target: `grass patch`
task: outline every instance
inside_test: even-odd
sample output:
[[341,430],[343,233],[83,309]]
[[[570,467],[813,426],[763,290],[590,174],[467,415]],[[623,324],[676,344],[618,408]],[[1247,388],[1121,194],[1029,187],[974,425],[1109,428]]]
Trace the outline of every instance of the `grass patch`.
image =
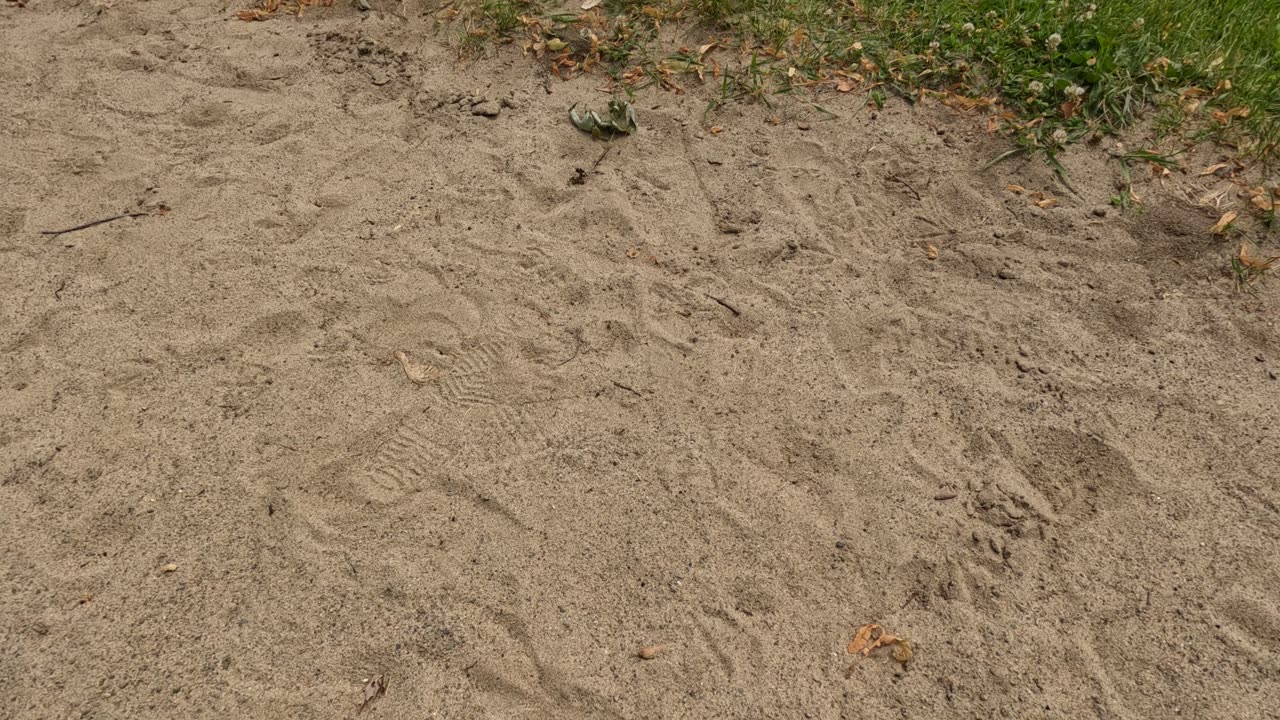
[[656,83],[678,92],[693,84],[715,85],[720,101],[769,99],[799,90],[862,91],[874,105],[893,95],[912,101],[927,93],[960,110],[987,112],[992,126],[1012,132],[1023,150],[1043,152],[1050,160],[1063,145],[1104,135],[1152,112],[1157,132],[1197,140],[1215,139],[1264,157],[1274,157],[1280,138],[1280,15],[1273,0],[1099,0],[1097,4],[1064,0],[607,0],[592,10],[550,15],[543,0],[462,0],[460,16],[466,20],[465,52],[497,38],[520,43],[524,50],[545,60],[560,77],[599,70],[623,93]]

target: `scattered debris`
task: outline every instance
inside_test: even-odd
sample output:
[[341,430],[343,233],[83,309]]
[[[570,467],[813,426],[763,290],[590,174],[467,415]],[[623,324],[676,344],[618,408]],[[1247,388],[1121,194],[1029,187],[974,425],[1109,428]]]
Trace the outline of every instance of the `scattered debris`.
[[569,109],[570,118],[575,127],[600,139],[608,139],[618,133],[633,134],[637,129],[636,116],[633,106],[627,101],[615,100],[609,100],[607,116],[603,116],[595,111],[589,111],[584,114],[579,114],[576,110],[576,104]]
[[385,675],[378,675],[368,680],[363,689],[363,699],[358,708],[357,714],[363,713],[373,702],[385,694],[387,683]]
[[665,650],[665,646],[659,645],[642,647],[637,653],[638,657],[643,660],[650,660],[656,658],[659,654]]
[[53,230],[39,231],[43,234],[53,237],[94,227],[98,225],[109,223],[120,219],[147,216],[151,213],[143,212],[131,212],[121,214],[107,218],[93,221],[62,230]]
[[[896,661],[905,666],[913,659],[913,649],[908,641],[898,636],[890,634],[880,625],[872,623],[860,626],[847,648],[848,654],[860,654],[864,657],[870,656],[872,652],[883,649],[887,649],[888,653]],[[846,678],[851,676],[855,666],[851,664],[846,671]]]
[[408,379],[415,384],[425,384],[435,380],[441,375],[441,371],[436,367],[429,365],[416,365],[411,363],[406,352],[397,349],[393,354]]

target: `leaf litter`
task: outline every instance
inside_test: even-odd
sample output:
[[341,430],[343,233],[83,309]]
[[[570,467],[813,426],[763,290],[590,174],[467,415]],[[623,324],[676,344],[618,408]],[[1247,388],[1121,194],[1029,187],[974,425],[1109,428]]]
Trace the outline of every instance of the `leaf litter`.
[[[860,654],[864,657],[870,656],[873,652],[878,655],[887,654],[895,660],[905,666],[913,659],[913,649],[909,641],[899,636],[888,633],[880,624],[868,623],[858,628],[854,637],[847,646],[847,654]],[[851,664],[846,671],[846,678],[851,677],[856,664]]]
[[366,683],[362,691],[363,699],[358,708],[357,714],[363,713],[372,703],[385,694],[387,685],[387,681],[385,675],[379,675],[369,679]]

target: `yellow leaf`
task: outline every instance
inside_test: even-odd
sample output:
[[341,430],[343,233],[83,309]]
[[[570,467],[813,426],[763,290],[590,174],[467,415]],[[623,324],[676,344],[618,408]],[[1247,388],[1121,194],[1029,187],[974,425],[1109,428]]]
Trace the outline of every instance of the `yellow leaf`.
[[1210,228],[1210,232],[1216,235],[1222,235],[1225,231],[1238,216],[1238,211],[1231,210],[1223,214],[1215,225]]

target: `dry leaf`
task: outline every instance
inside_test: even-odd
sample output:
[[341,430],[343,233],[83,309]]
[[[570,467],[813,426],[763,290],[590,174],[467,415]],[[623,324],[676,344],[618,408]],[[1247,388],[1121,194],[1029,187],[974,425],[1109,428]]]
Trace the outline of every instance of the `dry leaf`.
[[380,675],[369,679],[363,689],[363,699],[358,709],[357,713],[363,713],[373,701],[385,694],[387,682],[384,675]]
[[1260,211],[1265,212],[1269,212],[1276,209],[1276,203],[1270,192],[1266,188],[1260,187],[1250,188],[1251,200],[1251,204]]
[[899,639],[893,650],[892,656],[894,660],[904,665],[908,664],[913,659],[913,650],[910,643],[903,639]]
[[1019,185],[1013,184],[1008,184],[1007,189],[1013,193],[1021,195],[1027,192],[1026,188]]
[[713,126],[709,128],[710,133],[716,135],[720,134],[724,129],[720,126]]
[[1220,235],[1224,234],[1227,228],[1238,216],[1238,211],[1231,210],[1223,214],[1215,225],[1210,228],[1210,232],[1216,235]]
[[846,77],[838,77],[836,85],[837,92],[846,93],[850,92],[856,88],[857,84],[852,78]]
[[661,645],[643,647],[637,652],[637,656],[641,659],[646,660],[650,660],[656,658],[665,648]]
[[847,648],[848,654],[855,654],[863,650],[871,640],[873,632],[883,632],[878,624],[865,624],[859,628]]
[[640,255],[640,248],[632,248],[627,250],[625,254],[627,258],[634,259]]
[[1054,207],[1058,202],[1056,198],[1047,197],[1043,199],[1035,201],[1036,206],[1042,209],[1048,209]]
[[936,245],[932,243],[928,243],[926,249],[927,255],[929,259],[937,259],[939,255],[939,250]]
[[1240,106],[1224,111],[1214,111],[1211,116],[1220,124],[1227,125],[1233,118],[1240,117],[1248,117],[1250,110],[1246,107]]
[[1075,115],[1081,105],[1079,98],[1062,103],[1060,106],[1060,110],[1062,118],[1069,119]]
[[440,376],[441,371],[433,366],[429,365],[415,365],[410,362],[407,354],[403,351],[397,350],[393,354],[408,379],[415,384],[425,384],[434,380]]
[[589,10],[601,4],[602,0],[584,0],[580,6],[582,10]]
[[1280,261],[1280,256],[1261,257],[1253,255],[1248,252],[1246,243],[1242,243],[1240,249],[1238,257],[1241,264],[1245,266],[1261,272],[1269,271],[1277,261]]
[[1205,168],[1200,174],[1202,176],[1214,174],[1223,169],[1230,167],[1231,163],[1227,162],[1223,162]]

